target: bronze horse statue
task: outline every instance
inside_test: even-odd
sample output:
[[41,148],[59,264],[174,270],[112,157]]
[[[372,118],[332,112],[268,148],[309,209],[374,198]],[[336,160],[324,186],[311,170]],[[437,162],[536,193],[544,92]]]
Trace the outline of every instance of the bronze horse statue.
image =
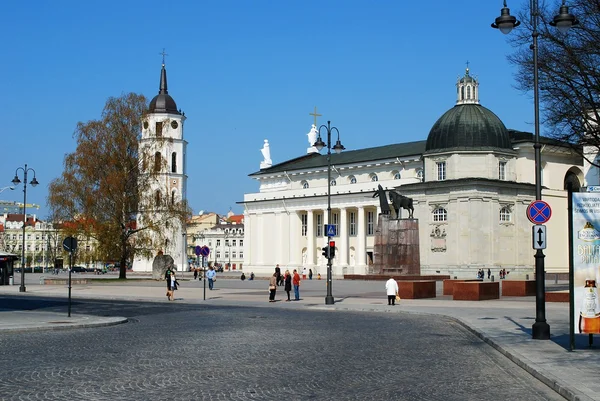
[[413,203],[413,199],[400,194],[394,191],[389,191],[389,198],[396,213],[398,219],[400,215],[400,208],[402,208],[409,211],[409,218],[412,219],[414,210]]

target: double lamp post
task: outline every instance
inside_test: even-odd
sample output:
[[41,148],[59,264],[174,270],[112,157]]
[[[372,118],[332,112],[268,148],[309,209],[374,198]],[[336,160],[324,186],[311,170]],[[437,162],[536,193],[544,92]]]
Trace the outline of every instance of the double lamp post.
[[[320,151],[325,147],[327,147],[327,154],[328,172],[327,181],[328,179],[327,208],[328,224],[332,224],[331,217],[331,151],[332,149],[338,154],[342,152],[345,148],[341,143],[339,137],[339,130],[335,127],[330,127],[330,121],[328,121],[326,125],[322,125],[319,127],[317,139],[313,146]],[[328,239],[327,270],[327,292],[325,300],[325,304],[330,305],[334,304],[334,299],[332,293],[332,267],[333,251],[330,245],[331,243],[331,237],[330,232],[327,232]],[[337,133],[337,140],[333,148],[331,145],[331,134],[334,129]],[[321,137],[321,128],[326,128],[327,138],[327,143],[324,143]]]
[[[535,190],[536,200],[541,200],[542,196],[541,189],[541,153],[540,134],[538,64],[538,26],[540,14],[538,0],[530,0],[530,15],[532,27],[533,72],[534,82],[533,88],[534,94],[534,123],[535,137],[534,141],[535,159]],[[536,320],[532,327],[532,339],[550,340],[550,329],[545,317],[545,278],[544,255],[542,249],[537,249],[535,256],[536,292]],[[571,27],[578,24],[577,18],[569,13],[568,7],[563,0],[559,12],[549,24],[555,26],[560,32],[564,33]],[[507,34],[521,23],[515,17],[510,15],[510,11],[507,7],[506,0],[504,0],[504,6],[501,10],[501,15],[490,25],[494,28],[499,29],[502,33]]]
[[15,176],[12,182],[15,186],[21,183],[18,174],[20,169],[23,173],[23,191],[24,195],[23,208],[23,216],[22,239],[22,253],[21,276],[21,282],[19,292],[26,292],[25,281],[25,267],[26,263],[25,256],[25,232],[27,220],[26,213],[27,201],[26,203],[27,195],[27,176],[29,171],[32,171],[34,176],[33,177],[29,184],[33,187],[37,186],[38,182],[35,176],[35,170],[32,168],[28,168],[27,164],[23,167],[18,167],[15,172]]

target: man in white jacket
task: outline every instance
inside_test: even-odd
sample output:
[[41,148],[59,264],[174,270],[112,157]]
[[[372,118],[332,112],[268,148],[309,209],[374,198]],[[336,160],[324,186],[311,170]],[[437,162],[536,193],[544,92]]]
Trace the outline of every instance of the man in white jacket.
[[386,283],[385,287],[388,298],[388,305],[395,305],[396,296],[399,290],[397,282],[392,278],[390,278]]

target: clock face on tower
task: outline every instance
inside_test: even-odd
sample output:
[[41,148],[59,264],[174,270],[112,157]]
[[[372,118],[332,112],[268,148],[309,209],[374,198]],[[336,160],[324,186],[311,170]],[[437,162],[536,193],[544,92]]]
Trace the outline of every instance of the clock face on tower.
[[178,124],[177,121],[173,120],[171,123],[171,127],[174,129],[177,129],[178,128]]

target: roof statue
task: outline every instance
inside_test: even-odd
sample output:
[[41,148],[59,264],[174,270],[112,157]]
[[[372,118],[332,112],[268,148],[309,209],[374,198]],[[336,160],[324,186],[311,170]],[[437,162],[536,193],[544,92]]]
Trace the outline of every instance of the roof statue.
[[268,168],[272,166],[272,161],[270,155],[270,147],[267,139],[265,139],[264,142],[263,148],[261,149],[260,150],[262,154],[264,159],[260,164],[260,169],[263,169]]
[[317,126],[313,124],[310,131],[307,135],[308,138],[309,146],[307,149],[307,154],[314,153],[319,153],[319,151],[314,145],[317,140],[318,132],[316,127]]

